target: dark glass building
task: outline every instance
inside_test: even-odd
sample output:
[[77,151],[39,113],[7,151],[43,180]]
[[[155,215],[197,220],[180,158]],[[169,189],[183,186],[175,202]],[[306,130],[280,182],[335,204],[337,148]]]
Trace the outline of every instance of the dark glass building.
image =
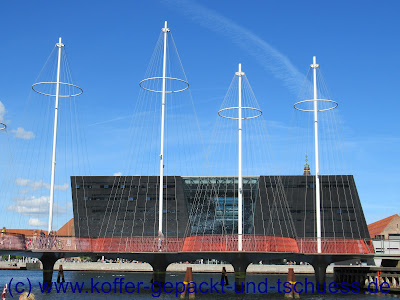
[[[158,236],[158,219],[159,207],[158,198],[160,185],[158,176],[72,176],[71,181],[76,237],[117,237]],[[238,186],[237,177],[195,177],[165,176],[163,187],[163,234],[167,237],[181,237],[201,235],[228,235],[237,234],[238,200]],[[243,178],[243,234],[289,237],[315,237],[315,176],[264,176]],[[332,238],[350,238],[357,239],[370,238],[353,176],[349,175],[320,175],[321,187],[321,202],[322,236]]]

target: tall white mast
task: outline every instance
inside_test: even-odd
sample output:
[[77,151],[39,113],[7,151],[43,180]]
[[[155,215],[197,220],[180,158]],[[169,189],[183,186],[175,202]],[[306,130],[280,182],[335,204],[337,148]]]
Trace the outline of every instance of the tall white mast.
[[[166,94],[182,92],[189,88],[189,84],[186,80],[167,76],[167,43],[168,33],[170,30],[167,26],[167,21],[165,21],[165,26],[161,29],[163,33],[163,53],[162,78],[158,73],[158,69],[156,76],[152,77],[146,78],[139,82],[140,87],[147,91],[157,93],[161,93],[162,106],[161,109],[161,129],[160,161],[159,190],[158,201],[159,199],[158,230],[158,234],[161,238],[163,234],[163,218],[164,184],[164,147],[165,125],[166,101]],[[162,81],[162,85],[161,89],[154,89],[154,86],[158,86],[160,78]],[[174,82],[180,84],[174,90]],[[169,83],[167,88],[167,82]],[[173,40],[171,40],[172,44]]]
[[160,176],[159,199],[159,225],[158,227],[159,235],[162,235],[163,229],[163,185],[164,153],[164,134],[165,112],[165,105],[166,83],[166,70],[167,48],[167,34],[170,30],[167,27],[167,21],[165,21],[165,26],[161,29],[164,33],[164,42],[163,65],[162,89],[162,105],[161,128],[161,139],[160,162]]
[[[235,76],[238,76],[238,105],[233,107],[229,107],[218,110],[218,115],[224,118],[238,120],[238,251],[243,251],[243,185],[242,162],[242,120],[256,118],[262,115],[261,110],[257,108],[242,106],[242,76],[246,76],[245,75],[241,68],[241,64],[238,65],[238,72],[235,72]],[[236,113],[236,108],[238,111],[238,116],[229,116],[226,112],[233,109]],[[251,116],[250,113],[243,117],[242,111],[244,110],[256,112]]]
[[236,74],[239,78],[238,79],[238,251],[242,251],[242,246],[243,224],[242,225],[243,218],[243,189],[242,166],[242,76],[245,74],[241,70],[241,64],[239,64],[239,68]]
[[[315,154],[315,175],[316,181],[315,185],[316,205],[316,221],[317,253],[322,253],[322,245],[321,222],[321,210],[320,187],[320,182],[319,159],[319,150],[318,127],[318,111],[328,111],[334,109],[338,106],[338,102],[328,99],[318,99],[317,86],[317,69],[319,66],[316,62],[316,58],[314,55],[313,60],[313,64],[309,65],[313,70],[313,99],[300,101],[294,104],[294,108],[300,111],[309,112],[314,112],[314,120]],[[318,101],[328,104],[331,104],[327,107],[322,109],[318,109]],[[310,103],[311,101],[313,104],[313,109],[305,107],[301,107],[306,103]]]
[[56,87],[55,104],[55,109],[54,126],[53,143],[52,162],[51,179],[50,194],[49,215],[48,230],[49,234],[52,229],[53,213],[54,193],[55,177],[56,155],[57,132],[58,116],[59,89],[60,85],[60,78],[61,52],[61,48],[64,47],[60,36],[59,41],[56,45],[59,49],[58,50],[58,54],[57,77]]
[[321,212],[320,193],[320,189],[319,166],[319,152],[318,129],[318,109],[317,84],[316,69],[320,66],[316,62],[316,55],[313,58],[313,64],[310,65],[313,70],[313,74],[314,96],[314,121],[315,143],[315,169],[316,169],[315,173],[316,183],[315,190],[316,188],[316,212],[317,246],[317,253],[322,253],[321,240]]

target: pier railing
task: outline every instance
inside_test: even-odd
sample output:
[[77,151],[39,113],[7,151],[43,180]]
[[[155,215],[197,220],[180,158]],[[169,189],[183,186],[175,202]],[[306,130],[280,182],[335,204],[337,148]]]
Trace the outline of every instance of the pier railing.
[[94,239],[92,242],[93,251],[102,252],[158,252],[180,252],[183,246],[184,238],[175,238],[133,237],[123,237],[119,238],[102,238]]
[[[374,253],[374,249],[370,240],[358,239],[331,238],[330,238],[322,238],[321,241],[322,249],[321,253],[344,254],[367,254]],[[297,240],[299,247],[299,253],[317,253],[317,238],[302,238]]]
[[372,242],[376,253],[385,254],[396,254],[396,255],[400,254],[400,239],[373,239]]
[[[46,236],[36,235],[32,236],[13,234],[3,234],[0,238],[0,250],[31,251],[79,252],[128,252],[132,253],[147,252],[162,252],[166,253],[189,252],[222,252],[237,251],[238,247],[238,235],[216,235],[190,236],[185,238],[155,237],[119,237],[89,238]],[[243,244],[242,251],[249,252],[273,252],[296,253],[312,254],[317,252],[317,238],[296,238],[265,236],[245,235],[242,238]],[[322,238],[321,242],[322,246],[322,253],[341,254],[366,254],[375,253],[371,240],[355,239]]]
[[14,234],[5,234],[1,233],[0,240],[0,250],[26,250],[25,245],[25,237],[24,235]]
[[65,237],[47,237],[25,237],[26,245],[26,250],[48,250],[64,252],[74,251],[77,252],[177,252],[181,251],[184,238],[165,238],[143,237],[121,237],[99,238],[87,238]]
[[[209,252],[218,251],[216,252],[237,251],[238,247],[238,235],[205,235],[203,236],[190,236],[185,239],[182,251],[185,252],[195,252],[200,251]],[[288,252],[295,253],[299,252],[298,246],[296,240],[292,238],[284,237],[263,236],[249,235],[243,235],[242,242],[242,247],[243,251],[272,252]]]

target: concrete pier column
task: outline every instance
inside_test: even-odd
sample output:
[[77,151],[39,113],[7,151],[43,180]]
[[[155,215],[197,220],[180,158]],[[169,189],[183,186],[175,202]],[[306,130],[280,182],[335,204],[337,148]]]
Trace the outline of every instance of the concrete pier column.
[[235,291],[241,293],[246,292],[246,272],[247,268],[250,263],[247,258],[243,253],[239,253],[231,263],[233,266],[235,273]]
[[161,288],[165,283],[166,279],[166,270],[169,264],[166,259],[165,254],[155,254],[152,261],[150,263],[153,268],[153,272],[152,281],[153,284],[158,283]]
[[47,284],[50,285],[52,281],[53,271],[54,266],[55,262],[59,259],[52,253],[44,253],[40,260],[42,262],[43,268],[43,284]]
[[326,271],[327,267],[330,263],[331,262],[325,259],[327,258],[320,256],[316,256],[311,263],[314,269],[315,274],[315,278],[316,288],[318,288],[321,292],[324,288],[324,285],[326,281]]

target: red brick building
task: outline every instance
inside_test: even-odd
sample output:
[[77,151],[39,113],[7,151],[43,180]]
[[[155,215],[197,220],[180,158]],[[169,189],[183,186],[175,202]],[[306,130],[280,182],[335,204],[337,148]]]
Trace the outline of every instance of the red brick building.
[[371,238],[376,239],[400,239],[400,216],[397,214],[391,216],[381,220],[368,225],[368,228]]

